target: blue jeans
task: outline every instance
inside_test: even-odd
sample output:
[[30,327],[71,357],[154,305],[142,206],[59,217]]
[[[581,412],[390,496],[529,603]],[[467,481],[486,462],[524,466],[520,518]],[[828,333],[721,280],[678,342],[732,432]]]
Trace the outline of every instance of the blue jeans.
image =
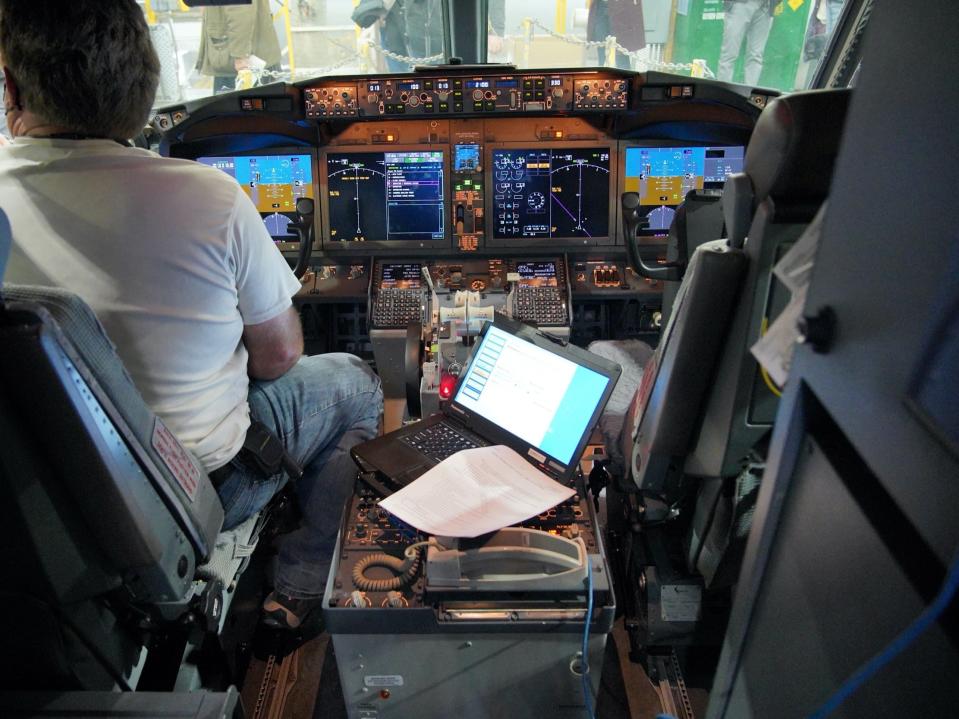
[[[278,591],[296,598],[316,597],[323,593],[343,509],[352,491],[356,468],[349,454],[350,448],[377,435],[382,407],[382,391],[379,379],[360,358],[350,354],[337,353],[304,357],[285,374],[276,380],[251,382],[248,399],[252,418],[262,422],[280,438],[289,453],[303,469],[303,476],[296,482],[295,489],[303,515],[301,527],[281,539],[275,587]],[[263,508],[288,480],[285,473],[266,479],[256,471],[234,459],[232,473],[218,489],[225,513],[224,528],[232,528]]]

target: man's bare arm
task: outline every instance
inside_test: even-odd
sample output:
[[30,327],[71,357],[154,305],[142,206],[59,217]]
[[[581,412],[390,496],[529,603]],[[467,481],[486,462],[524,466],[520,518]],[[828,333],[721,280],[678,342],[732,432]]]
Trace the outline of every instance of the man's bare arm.
[[299,317],[294,308],[290,307],[284,312],[272,319],[256,325],[244,325],[243,341],[249,353],[248,374],[252,379],[271,380],[280,377],[296,363],[304,349],[302,330]]

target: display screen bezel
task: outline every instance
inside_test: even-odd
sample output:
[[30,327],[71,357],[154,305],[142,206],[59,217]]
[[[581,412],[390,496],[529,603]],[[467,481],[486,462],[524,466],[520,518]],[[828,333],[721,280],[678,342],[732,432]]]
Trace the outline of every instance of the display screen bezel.
[[[199,162],[197,158],[202,157],[224,158],[233,157],[268,156],[299,155],[309,155],[313,176],[314,228],[320,228],[320,194],[318,182],[318,172],[319,166],[316,148],[311,146],[285,146],[271,147],[222,153],[218,152],[213,153],[209,152],[196,154],[191,160]],[[282,252],[294,252],[299,250],[299,241],[279,241],[274,239],[275,246]]]
[[[559,250],[596,246],[608,246],[617,244],[618,208],[618,195],[616,190],[621,182],[619,169],[621,162],[620,153],[615,140],[597,141],[546,142],[539,144],[533,141],[487,143],[484,149],[486,197],[485,247],[490,248],[508,248],[512,249],[547,248]],[[495,214],[493,153],[497,150],[523,150],[521,149],[539,150],[602,149],[609,151],[610,174],[608,212],[608,235],[590,238],[572,237],[537,238],[519,237],[508,239],[494,237]]]
[[[730,148],[743,147],[745,152],[745,148],[748,143],[696,142],[676,140],[652,140],[644,142],[620,142],[619,155],[618,191],[616,197],[621,197],[626,191],[626,155],[628,149],[643,149],[690,148]],[[640,234],[640,244],[665,244],[669,229],[656,233]],[[623,245],[622,235],[617,238],[617,244]],[[622,229],[618,228],[621,234]]]
[[[322,250],[329,251],[368,254],[370,250],[400,250],[404,252],[414,252],[419,251],[432,252],[449,250],[451,239],[451,210],[450,206],[451,158],[450,146],[422,144],[383,144],[378,146],[362,145],[333,145],[324,147],[319,154],[319,168],[320,204],[322,219],[320,237]],[[434,240],[369,240],[357,242],[332,239],[330,234],[328,166],[327,159],[329,155],[350,154],[378,155],[392,152],[441,152],[443,157],[443,166],[444,234],[443,238]]]

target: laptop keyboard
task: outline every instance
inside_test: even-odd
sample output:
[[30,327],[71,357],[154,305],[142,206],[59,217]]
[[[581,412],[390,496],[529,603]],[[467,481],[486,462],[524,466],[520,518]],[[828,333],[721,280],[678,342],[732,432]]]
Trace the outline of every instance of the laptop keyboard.
[[439,462],[462,450],[485,446],[485,444],[468,438],[449,425],[441,422],[424,428],[414,433],[401,437],[400,440],[434,460]]

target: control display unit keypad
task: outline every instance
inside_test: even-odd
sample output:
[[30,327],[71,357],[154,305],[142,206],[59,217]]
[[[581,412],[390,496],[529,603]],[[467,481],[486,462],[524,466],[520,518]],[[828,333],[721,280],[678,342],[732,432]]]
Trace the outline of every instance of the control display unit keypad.
[[532,322],[540,326],[563,326],[569,322],[565,292],[565,270],[561,261],[524,261],[515,263],[515,271],[519,276],[518,286],[515,291],[514,306],[514,315],[521,321]]
[[378,265],[372,316],[372,324],[375,329],[404,329],[411,323],[421,322],[423,313],[423,295],[420,263],[383,263]]

